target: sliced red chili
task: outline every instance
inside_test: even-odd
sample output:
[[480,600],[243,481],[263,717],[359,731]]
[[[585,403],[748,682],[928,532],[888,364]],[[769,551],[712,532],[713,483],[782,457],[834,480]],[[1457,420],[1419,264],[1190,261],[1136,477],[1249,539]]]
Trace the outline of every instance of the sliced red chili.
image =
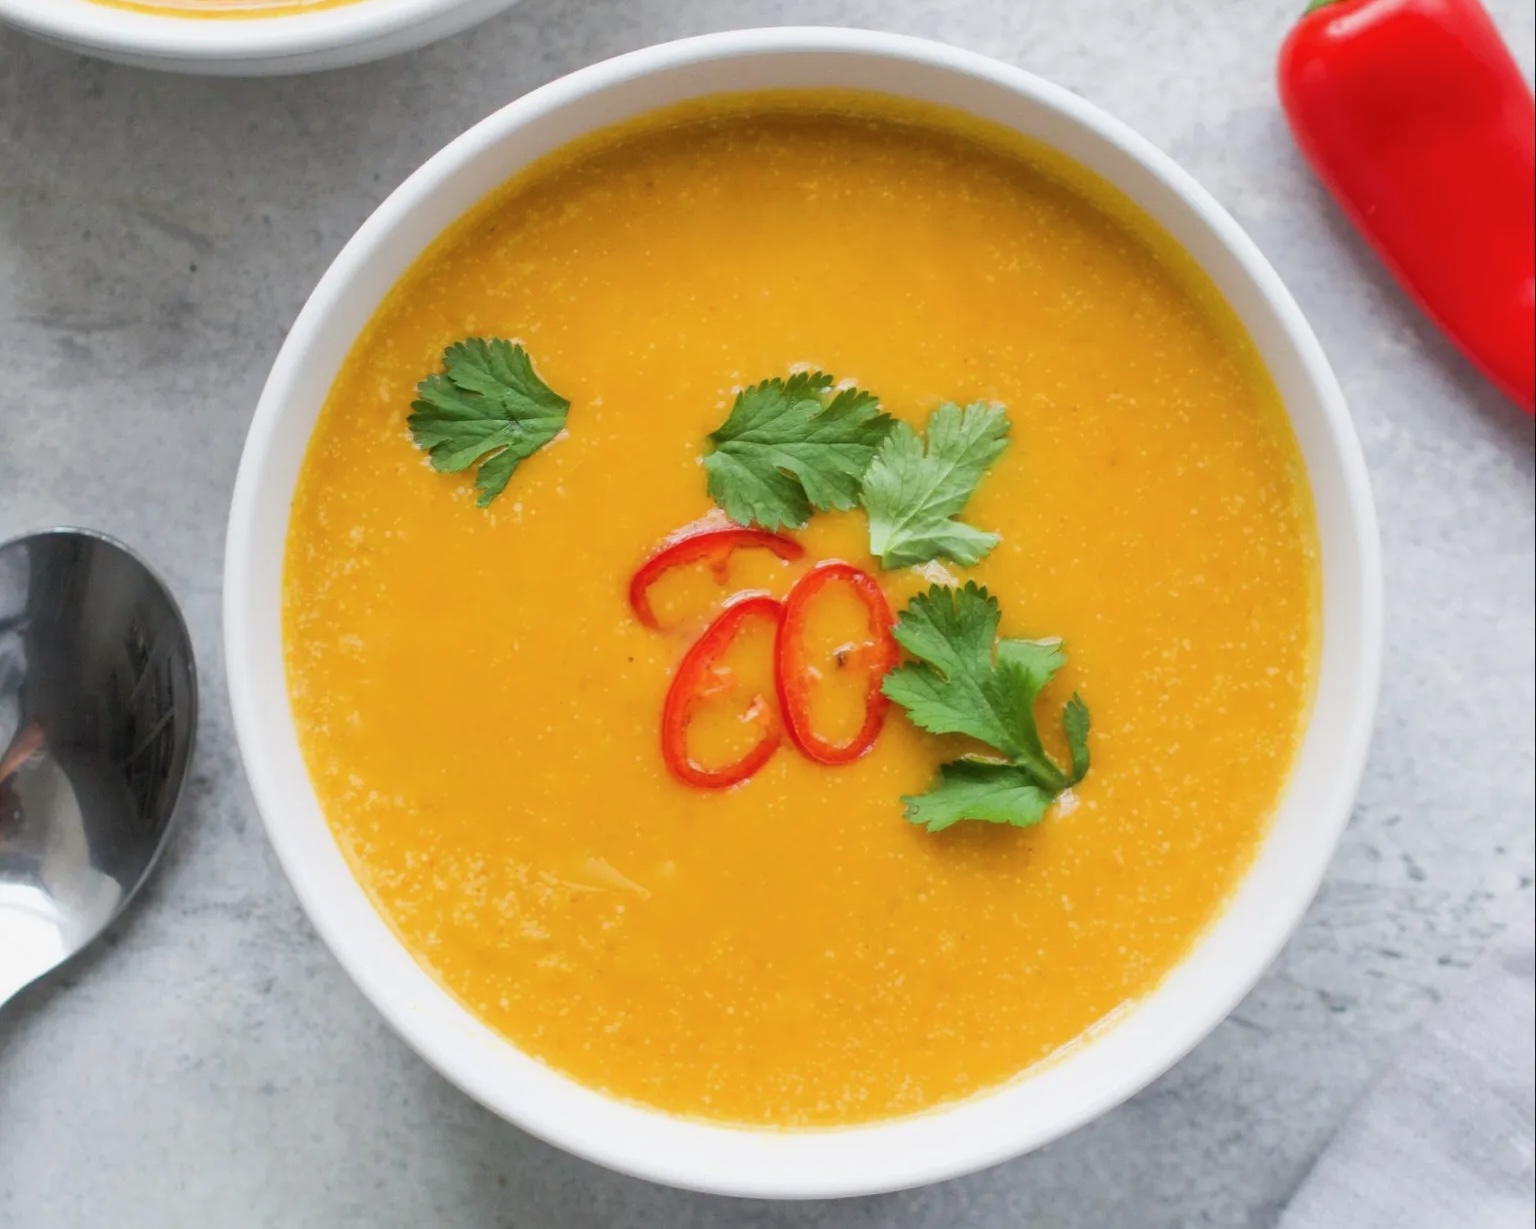
[[646,626],[659,629],[660,624],[649,601],[650,590],[666,573],[676,568],[708,561],[719,583],[726,583],[730,560],[736,551],[747,549],[766,549],[786,561],[795,561],[803,555],[803,547],[792,539],[769,531],[710,521],[704,521],[685,528],[670,538],[634,574],[629,585],[629,600],[636,617]]
[[[882,679],[899,661],[899,650],[891,631],[894,621],[887,599],[875,578],[846,562],[830,561],[814,567],[797,581],[785,600],[776,646],[776,676],[781,710],[791,740],[808,758],[825,765],[844,765],[861,757],[872,748],[882,729],[889,702],[881,690]],[[823,739],[812,726],[811,699],[820,673],[812,661],[806,633],[810,607],[824,588],[837,583],[848,587],[865,608],[871,640],[838,660],[839,666],[863,668],[867,676],[864,723],[851,740],[840,744]]]
[[716,665],[751,621],[762,620],[777,632],[783,617],[784,605],[772,597],[758,594],[741,597],[727,605],[685,654],[674,675],[664,703],[662,726],[662,753],[667,767],[680,781],[703,789],[725,788],[747,780],[765,765],[781,742],[780,726],[771,703],[756,703],[751,718],[762,730],[762,737],[744,755],[728,765],[712,768],[699,764],[688,750],[688,731],[697,703],[720,690]]

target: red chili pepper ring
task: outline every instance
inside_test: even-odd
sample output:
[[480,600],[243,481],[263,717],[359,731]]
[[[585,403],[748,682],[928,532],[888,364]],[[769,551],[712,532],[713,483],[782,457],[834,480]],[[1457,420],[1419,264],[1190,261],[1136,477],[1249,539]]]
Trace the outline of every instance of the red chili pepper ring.
[[[776,674],[780,705],[791,740],[802,753],[817,763],[834,766],[852,763],[872,749],[882,729],[889,702],[880,687],[885,676],[899,661],[899,649],[891,631],[894,620],[887,600],[877,581],[869,574],[843,561],[829,561],[818,565],[798,580],[786,598],[776,648]],[[853,654],[849,663],[861,667],[866,674],[865,717],[860,729],[847,743],[833,744],[815,731],[811,714],[811,699],[819,673],[812,662],[806,633],[810,609],[819,594],[831,584],[847,586],[865,608],[871,641]]]
[[759,741],[738,760],[715,769],[698,764],[688,749],[688,730],[697,704],[718,689],[715,667],[750,622],[761,619],[778,632],[785,608],[778,600],[761,594],[745,596],[728,604],[686,653],[675,672],[664,702],[662,724],[662,754],[668,769],[683,783],[705,789],[722,789],[747,780],[766,764],[781,742],[780,724],[771,704],[758,704],[748,718],[763,730]]
[[666,573],[677,568],[708,561],[720,582],[725,582],[730,560],[736,551],[746,549],[766,549],[786,561],[795,561],[803,555],[803,547],[792,539],[765,530],[705,521],[680,531],[674,535],[636,571],[630,582],[629,597],[631,608],[643,625],[659,630],[660,624],[649,601],[650,590]]

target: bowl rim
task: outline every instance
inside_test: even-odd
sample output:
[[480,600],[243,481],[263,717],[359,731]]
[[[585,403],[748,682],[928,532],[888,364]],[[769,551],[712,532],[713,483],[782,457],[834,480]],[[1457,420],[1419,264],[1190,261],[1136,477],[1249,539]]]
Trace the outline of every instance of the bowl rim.
[[178,65],[191,72],[209,64],[266,65],[266,71],[281,72],[285,60],[303,68],[326,53],[391,39],[448,13],[473,8],[484,18],[517,0],[349,0],[302,12],[209,17],[120,7],[95,0],[0,0],[0,20],[37,36],[90,53]]
[[[226,669],[241,760],[275,851],[309,919],[355,984],[416,1052],[460,1089],[504,1119],[562,1149],[620,1172],[685,1189],[758,1198],[825,1198],[889,1192],[954,1177],[1013,1158],[1069,1133],[1148,1086],[1205,1038],[1254,986],[1296,928],[1320,884],[1351,812],[1368,752],[1379,686],[1382,648],[1382,587],[1379,537],[1364,459],[1338,383],[1299,308],[1251,239],[1189,174],[1129,127],[1062,87],[980,54],[909,36],[827,27],[782,27],[710,34],[647,47],[574,72],[524,95],[467,130],[421,166],[366,220],[319,281],[280,350],[251,423],[230,508],[224,581]],[[825,1130],[779,1132],[679,1119],[589,1090],[500,1040],[506,1065],[536,1065],[542,1076],[517,1068],[539,1095],[513,1097],[474,1061],[477,1033],[495,1036],[435,982],[415,1000],[380,965],[385,956],[341,924],[342,904],[323,895],[301,845],[304,837],[274,763],[275,726],[294,738],[290,715],[275,701],[262,708],[253,656],[251,557],[258,518],[275,497],[264,478],[290,393],[317,335],[374,255],[407,218],[509,134],[612,87],[714,61],[809,54],[847,54],[975,78],[1038,105],[1132,161],[1178,199],[1252,287],[1299,363],[1297,378],[1316,403],[1324,457],[1338,468],[1340,536],[1357,582],[1351,654],[1333,664],[1345,710],[1331,725],[1323,802],[1274,872],[1258,922],[1205,960],[1224,921],[1271,855],[1267,841],[1219,914],[1161,986],[1078,1052],[1003,1087],[911,1117]],[[1109,1070],[1074,1085],[1074,1098],[1041,1121],[1015,1112],[1033,1104],[1021,1092],[1050,1085],[1034,1102],[1057,1094],[1060,1072],[1075,1065],[1085,1072],[1110,1048]],[[1197,999],[1172,1028],[1135,1034],[1132,1025],[1193,965],[1201,966],[1181,987]],[[393,952],[429,980],[390,933]],[[1315,705],[1306,739],[1320,719]]]

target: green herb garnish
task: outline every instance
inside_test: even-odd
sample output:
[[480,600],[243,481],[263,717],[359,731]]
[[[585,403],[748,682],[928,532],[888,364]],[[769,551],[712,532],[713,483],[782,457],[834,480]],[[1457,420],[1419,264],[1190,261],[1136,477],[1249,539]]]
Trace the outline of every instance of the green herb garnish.
[[880,411],[877,397],[853,387],[835,391],[833,377],[817,372],[764,381],[739,392],[725,423],[708,437],[714,448],[704,458],[710,496],[736,523],[773,529],[805,526],[814,510],[851,509],[859,503],[861,481],[876,451],[891,429],[894,420]]
[[988,467],[1007,447],[1010,424],[1002,407],[979,403],[962,408],[952,403],[939,406],[929,416],[925,439],[908,423],[896,422],[881,445],[862,480],[862,501],[868,515],[871,551],[888,570],[944,558],[966,567],[975,565],[992,550],[1000,538],[957,520]]
[[923,795],[903,796],[905,818],[934,834],[964,820],[1028,827],[1043,820],[1054,795],[1035,784],[1026,773],[1011,765],[974,758],[966,758],[941,765],[939,781]]
[[523,346],[500,339],[471,338],[446,348],[443,356],[444,372],[429,376],[419,384],[408,422],[415,445],[428,452],[432,466],[440,472],[458,473],[477,465],[478,506],[486,507],[504,491],[517,465],[553,439],[563,429],[570,403],[539,380]]
[[905,708],[914,725],[935,734],[964,734],[990,747],[998,758],[968,756],[941,766],[939,780],[924,794],[904,797],[907,818],[935,833],[963,819],[1023,826],[1039,823],[1053,798],[1085,776],[1089,766],[1089,712],[1076,694],[1063,711],[1063,725],[1071,755],[1071,771],[1061,770],[1042,747],[1033,710],[1041,691],[1066,661],[1059,642],[996,638],[1000,617],[997,600],[972,581],[962,589],[935,586],[913,598],[899,617],[894,633],[900,646],[916,659],[892,671],[884,680],[883,693]]

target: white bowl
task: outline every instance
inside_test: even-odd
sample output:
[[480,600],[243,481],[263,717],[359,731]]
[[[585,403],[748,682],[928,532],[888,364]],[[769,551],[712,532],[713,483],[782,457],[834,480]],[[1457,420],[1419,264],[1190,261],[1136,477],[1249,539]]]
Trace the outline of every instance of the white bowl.
[[0,22],[10,23],[49,42],[87,55],[141,67],[220,76],[283,75],[358,64],[423,46],[467,28],[514,4],[517,0],[357,0],[334,7],[284,15],[207,18],[119,8],[86,0],[0,0]]
[[[852,30],[777,29],[713,35],[646,49],[575,73],[527,95],[474,127],[413,174],[358,231],[320,282],[281,350],[255,415],[237,481],[227,541],[225,627],[230,690],[241,751],[269,836],[308,915],[357,985],[411,1045],[450,1080],[499,1115],[558,1146],[618,1170],[683,1187],[757,1197],[827,1197],[886,1191],[952,1177],[1036,1148],[1117,1105],[1168,1069],[1229,1013],[1273,959],[1310,902],[1348,817],[1367,749],[1378,683],[1381,605],[1379,546],[1365,468],[1340,391],[1312,332],[1273,270],[1238,226],[1190,177],[1142,138],[1067,91],[990,59],[926,41]],[[844,1129],[798,1132],[730,1128],[672,1117],[604,1097],[524,1055],[458,1004],[403,949],[353,878],[322,814],[304,766],[285,687],[279,598],[290,503],[313,424],[348,349],[394,283],[447,225],[533,159],[593,130],[666,104],[723,91],[819,85],[860,88],[940,103],[1013,128],[1072,157],[1125,192],[1193,254],[1242,318],[1284,397],[1307,467],[1318,516],[1324,581],[1322,657],[1315,708],[1279,812],[1250,872],[1219,919],[1155,993],[1057,1062],[991,1093],[919,1116]]]

